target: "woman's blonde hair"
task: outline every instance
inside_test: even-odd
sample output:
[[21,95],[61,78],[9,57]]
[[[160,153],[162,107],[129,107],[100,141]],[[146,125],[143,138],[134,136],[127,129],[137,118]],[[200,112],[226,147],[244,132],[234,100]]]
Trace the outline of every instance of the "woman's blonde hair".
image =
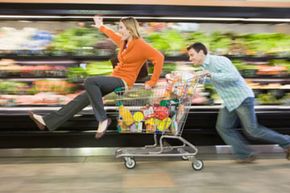
[[120,23],[121,21],[125,26],[126,28],[130,33],[134,39],[137,39],[141,37],[139,31],[139,24],[137,20],[135,18],[131,17],[124,17],[120,19]]

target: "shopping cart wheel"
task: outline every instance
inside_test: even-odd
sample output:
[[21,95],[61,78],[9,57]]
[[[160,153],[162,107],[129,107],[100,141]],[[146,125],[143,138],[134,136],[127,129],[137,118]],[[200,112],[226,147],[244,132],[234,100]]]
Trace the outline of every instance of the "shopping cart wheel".
[[124,160],[125,162],[124,163],[126,168],[128,169],[132,169],[136,166],[136,162],[134,158],[130,157],[125,157]]
[[202,160],[196,160],[192,162],[192,167],[195,171],[199,171],[203,169],[204,165]]
[[[180,154],[184,154],[189,153],[183,149],[185,148],[178,148],[177,150]],[[189,160],[189,156],[188,155],[184,155],[180,157],[182,158],[180,159],[185,160]]]
[[181,156],[182,160],[188,160],[190,158],[187,156],[182,156],[182,158]]

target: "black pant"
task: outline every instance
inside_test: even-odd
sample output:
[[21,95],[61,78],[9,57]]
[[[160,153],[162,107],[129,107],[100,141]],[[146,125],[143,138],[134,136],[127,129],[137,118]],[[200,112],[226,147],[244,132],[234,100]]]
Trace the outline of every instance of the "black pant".
[[84,108],[90,104],[92,107],[97,121],[102,121],[108,118],[107,117],[104,107],[102,97],[114,91],[116,88],[125,86],[122,80],[119,78],[107,76],[97,76],[95,77],[91,77],[86,79],[84,83],[85,88],[85,92],[84,92],[76,97],[57,111],[44,116],[44,121],[46,125],[49,130],[55,130],[65,122],[79,112]]

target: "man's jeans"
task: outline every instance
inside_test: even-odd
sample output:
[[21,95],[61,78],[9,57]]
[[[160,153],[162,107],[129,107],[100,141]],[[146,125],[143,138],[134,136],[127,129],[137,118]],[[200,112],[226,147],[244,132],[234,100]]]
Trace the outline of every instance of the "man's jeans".
[[234,153],[241,159],[245,158],[255,153],[248,147],[244,139],[236,129],[240,120],[243,128],[246,133],[255,138],[261,139],[277,144],[283,148],[286,148],[290,146],[290,136],[280,134],[263,126],[258,124],[257,121],[255,112],[254,107],[254,97],[246,98],[238,108],[230,112],[226,108],[222,108],[219,113],[217,122],[216,127],[218,132],[223,139],[226,144],[231,145]]

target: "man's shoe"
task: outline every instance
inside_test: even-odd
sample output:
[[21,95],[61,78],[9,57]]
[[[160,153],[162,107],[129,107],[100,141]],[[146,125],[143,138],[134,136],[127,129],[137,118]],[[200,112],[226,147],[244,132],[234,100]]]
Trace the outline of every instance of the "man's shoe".
[[290,160],[290,147],[289,147],[285,149],[286,155],[286,159]]
[[95,137],[96,139],[100,139],[102,136],[103,138],[103,136],[106,132],[107,129],[111,123],[111,119],[109,117],[107,123],[105,130],[104,128],[104,131],[100,132],[97,131]]
[[236,160],[237,163],[242,164],[248,164],[252,163],[257,159],[256,155],[250,155],[249,157],[241,159]]
[[40,130],[45,130],[46,126],[39,121],[34,117],[34,113],[30,111],[28,113],[30,118],[31,118]]

